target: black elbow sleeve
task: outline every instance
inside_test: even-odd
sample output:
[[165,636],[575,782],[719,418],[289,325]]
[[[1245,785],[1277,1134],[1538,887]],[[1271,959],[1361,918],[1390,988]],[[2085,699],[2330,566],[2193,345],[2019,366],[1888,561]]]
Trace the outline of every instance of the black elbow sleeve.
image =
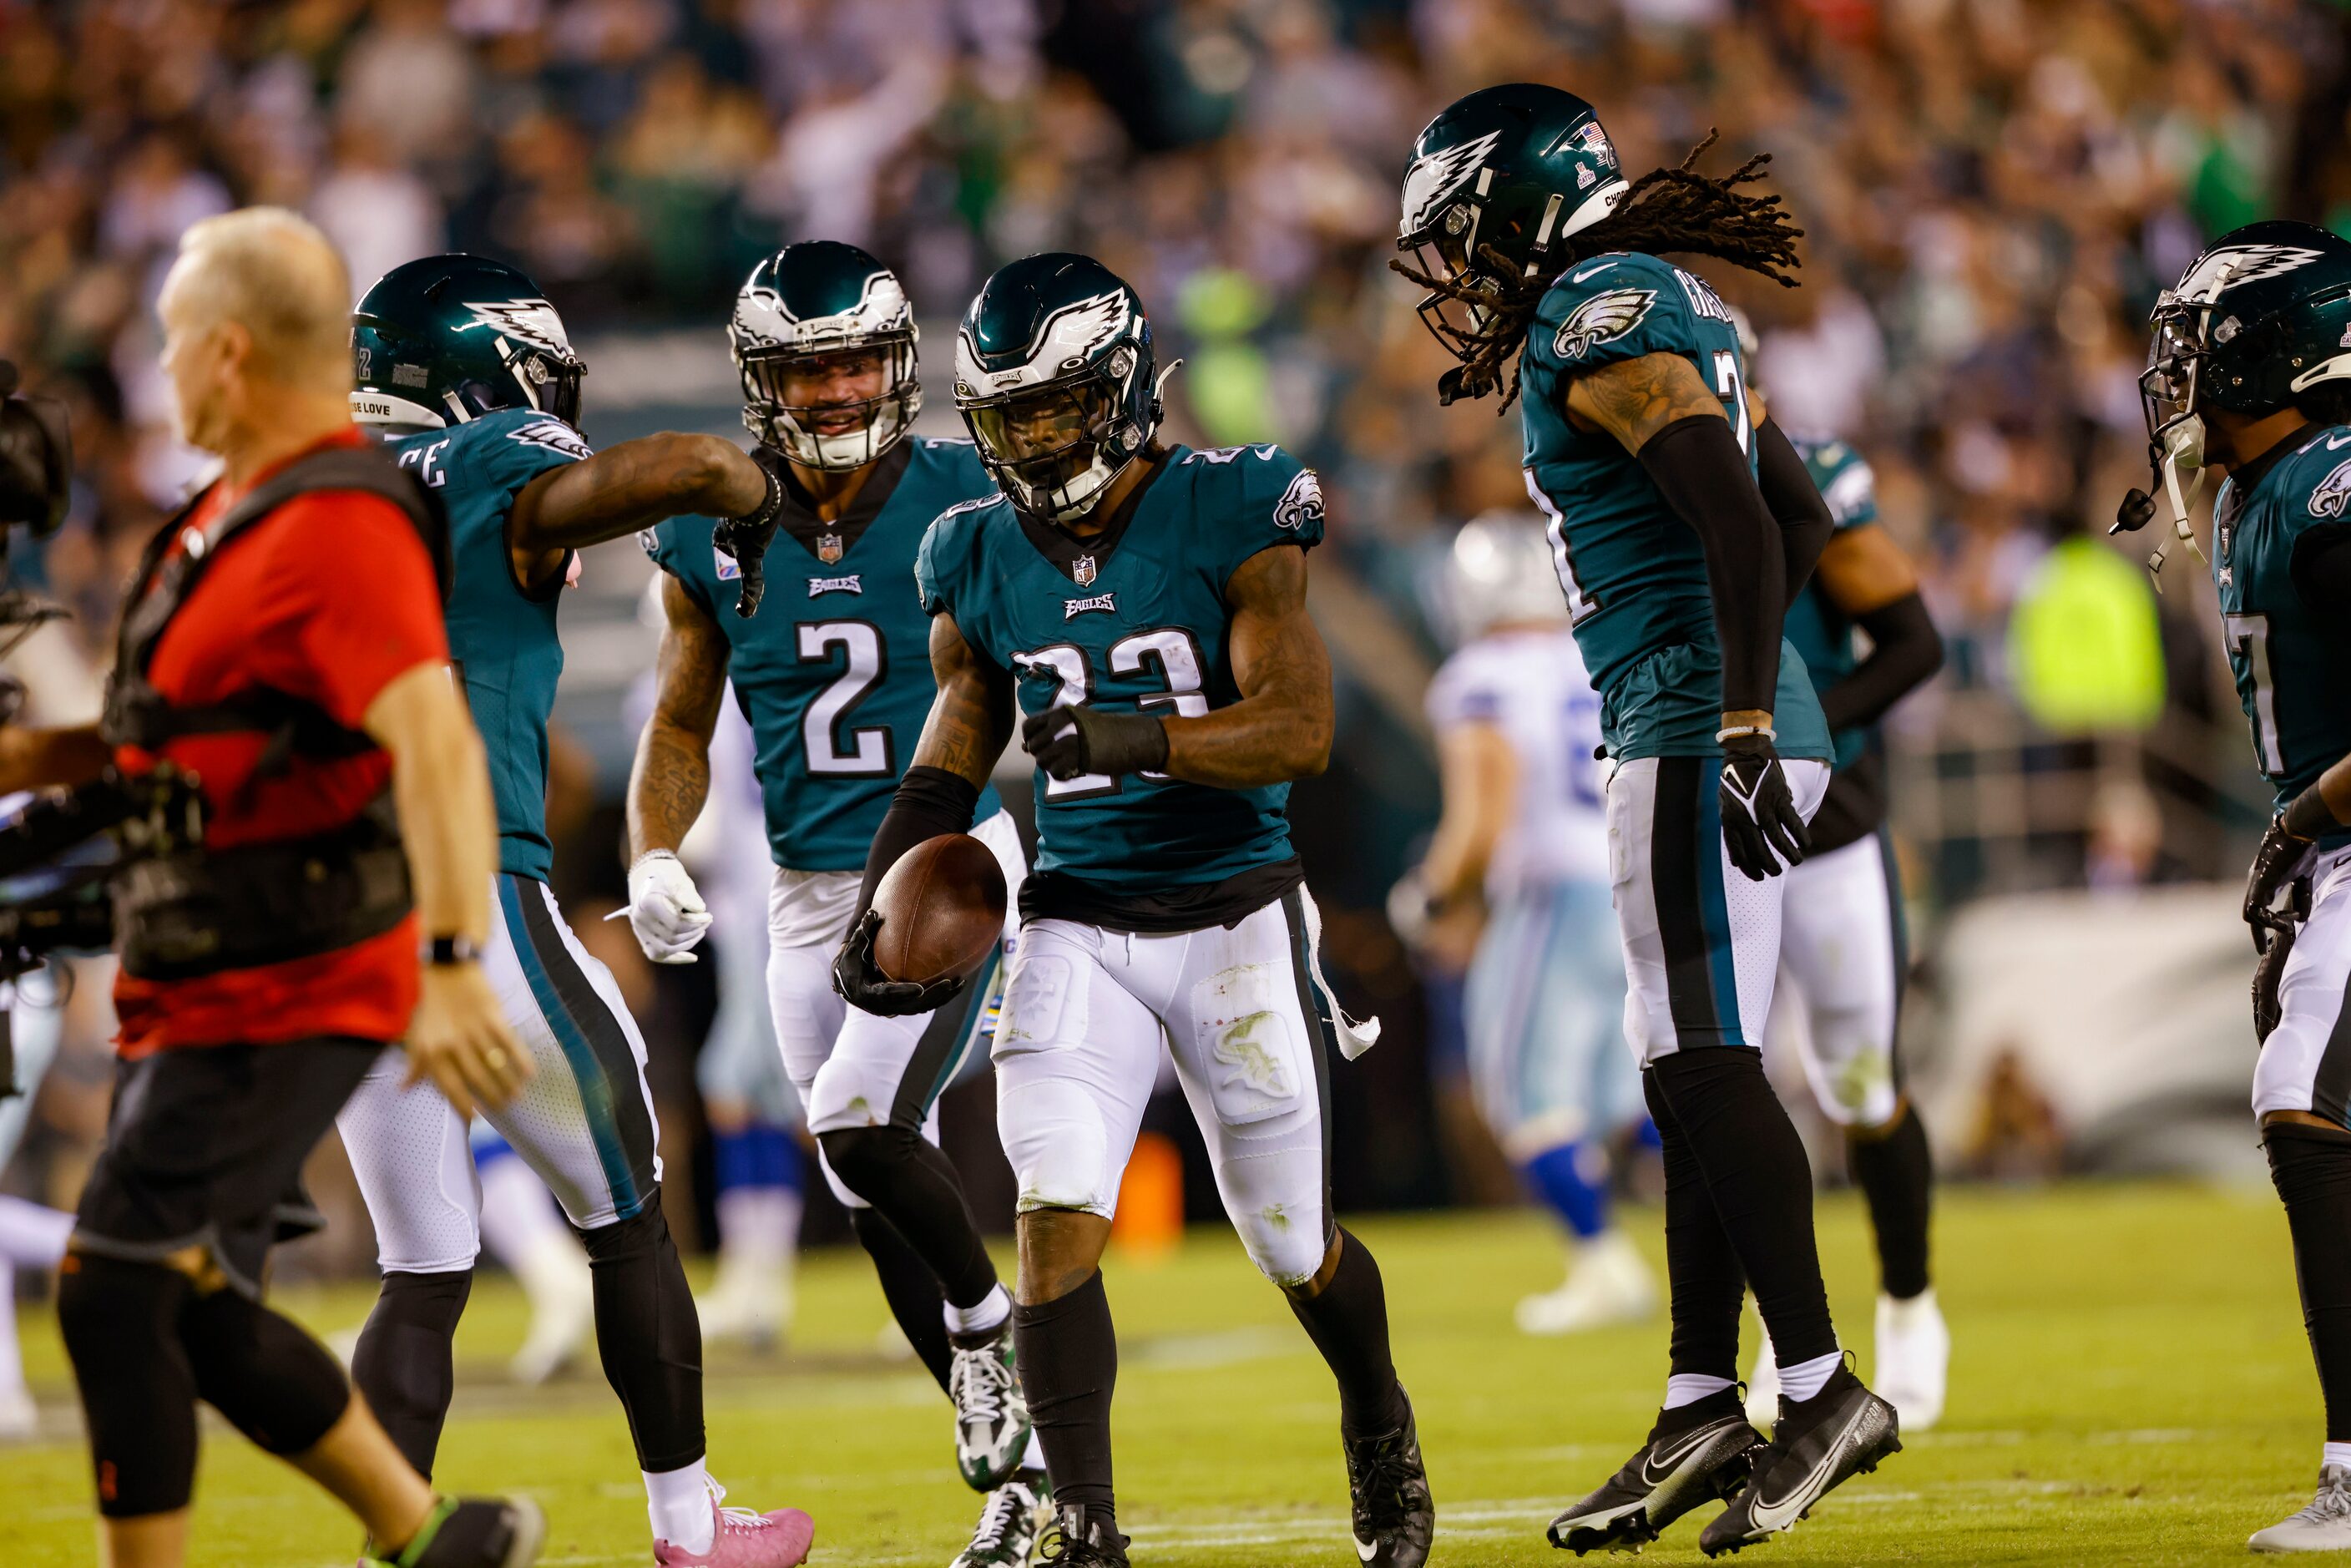
[[1872,639],[1871,652],[1848,676],[1822,694],[1823,709],[1833,730],[1874,723],[1903,697],[1932,677],[1944,662],[1943,643],[1920,595],[1917,591],[1855,616],[1855,622]]
[[1770,710],[1775,704],[1782,623],[1785,612],[1785,563],[1779,528],[1768,511],[1745,453],[1725,418],[1694,414],[1666,426],[1641,447],[1637,458],[1675,513],[1698,534],[1705,553],[1717,632],[1721,647],[1723,711]]
[[871,845],[857,908],[860,915],[871,906],[876,886],[891,867],[910,850],[935,836],[967,831],[972,825],[979,793],[978,788],[954,771],[919,765],[909,768],[900,781]]
[[1766,506],[1782,530],[1782,552],[1787,567],[1785,591],[1787,603],[1793,603],[1834,531],[1834,517],[1814,484],[1801,455],[1774,422],[1767,420],[1756,430],[1757,479]]

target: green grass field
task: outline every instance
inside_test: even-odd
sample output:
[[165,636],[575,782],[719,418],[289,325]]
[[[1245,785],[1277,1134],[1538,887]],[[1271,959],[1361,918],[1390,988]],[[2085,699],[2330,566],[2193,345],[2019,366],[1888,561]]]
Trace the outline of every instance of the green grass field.
[[[1740,1560],[1768,1563],[2199,1563],[2241,1560],[2247,1533],[2309,1500],[2320,1427],[2281,1212],[2267,1191],[2085,1186],[2053,1194],[1956,1193],[1938,1216],[1938,1283],[1958,1343],[1949,1416],[1873,1476],[1847,1484],[1797,1531]],[[1332,1391],[1303,1335],[1226,1232],[1202,1228],[1169,1262],[1111,1267],[1108,1285],[1123,1339],[1116,1426],[1123,1515],[1139,1564],[1352,1564]],[[1508,1319],[1515,1297],[1555,1282],[1558,1253],[1543,1223],[1531,1215],[1366,1221],[1389,1285],[1399,1364],[1415,1396],[1440,1517],[1436,1562],[1452,1567],[1565,1563],[1541,1533],[1552,1512],[1613,1470],[1647,1426],[1664,1378],[1664,1323],[1552,1343],[1520,1338]],[[872,1353],[885,1312],[860,1254],[831,1252],[807,1260],[792,1352],[768,1359],[714,1354],[708,1391],[712,1466],[741,1503],[804,1505],[818,1519],[818,1564],[944,1564],[960,1546],[977,1501],[953,1477],[943,1400],[924,1375]],[[522,1326],[513,1292],[486,1281],[460,1338],[460,1396],[441,1455],[441,1481],[455,1489],[527,1489],[552,1518],[549,1565],[649,1564],[645,1513],[620,1413],[591,1368],[549,1391],[509,1387],[500,1369]],[[193,1563],[215,1568],[350,1564],[356,1531],[321,1495],[216,1424],[208,1428]],[[27,1313],[27,1363],[51,1416],[48,1443],[0,1452],[0,1565],[32,1568],[93,1562],[88,1483],[53,1325]],[[1825,1199],[1821,1230],[1839,1320],[1849,1342],[1866,1345],[1872,1282],[1864,1216],[1850,1199]],[[282,1300],[321,1332],[356,1325],[369,1294],[347,1288]],[[1645,1562],[1693,1563],[1703,1511],[1649,1550]],[[1628,1216],[1656,1254],[1656,1215]]]

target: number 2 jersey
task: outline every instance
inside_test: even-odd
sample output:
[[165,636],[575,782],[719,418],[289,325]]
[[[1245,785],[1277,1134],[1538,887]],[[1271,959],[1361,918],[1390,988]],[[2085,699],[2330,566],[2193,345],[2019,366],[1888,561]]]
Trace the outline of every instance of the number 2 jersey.
[[1609,884],[1610,866],[1604,799],[1604,764],[1593,755],[1600,741],[1599,706],[1571,632],[1562,626],[1512,628],[1491,632],[1460,647],[1438,670],[1428,690],[1426,708],[1439,733],[1471,725],[1490,725],[1507,739],[1516,762],[1516,789],[1510,822],[1489,860],[1485,888],[1488,904],[1498,907],[1514,897],[1568,882]]
[[[2304,432],[2229,477],[2215,500],[2213,568],[2231,673],[2252,734],[2258,767],[2276,789],[2280,806],[2314,783],[2329,766],[2351,753],[2351,605],[2314,602],[2304,566],[2318,549],[2342,544],[2351,528],[2351,428],[2333,427]],[[2330,849],[2351,841],[2351,829],[2321,841]]]
[[[1316,476],[1276,445],[1205,451],[1173,446],[1098,537],[1081,541],[993,496],[946,513],[930,528],[916,564],[924,609],[952,615],[967,643],[1013,676],[1021,715],[1034,715],[1063,703],[1113,711],[1197,716],[1237,702],[1225,586],[1241,564],[1270,547],[1312,548],[1322,538],[1323,506]],[[1289,785],[1224,790],[1153,775],[1056,780],[1037,770],[1038,868],[1023,887],[1023,913],[1137,932],[1195,930],[1237,919],[1277,897],[1301,880],[1285,818]]]
[[449,525],[453,581],[445,612],[450,654],[486,749],[500,837],[500,870],[545,881],[551,873],[551,849],[545,824],[549,724],[564,661],[556,626],[563,569],[538,593],[526,592],[514,576],[506,523],[519,492],[546,471],[591,456],[591,448],[572,426],[550,415],[525,409],[495,411],[463,423],[400,437],[391,444],[398,464],[416,474],[441,497]]
[[[711,518],[671,517],[640,536],[650,556],[710,615],[729,645],[729,672],[738,703],[751,727],[771,857],[778,866],[802,872],[861,871],[899,778],[909,764],[937,690],[928,657],[928,617],[915,591],[913,563],[927,526],[944,510],[997,492],[968,441],[912,438],[884,455],[840,518],[821,523],[796,492],[789,493],[785,516],[765,558],[767,593],[754,617],[737,615],[741,577],[736,562],[716,551]],[[1000,808],[992,787],[984,792],[976,815],[982,821]]]
[[[1538,308],[1520,361],[1523,462],[1530,496],[1546,516],[1576,638],[1602,700],[1602,728],[1614,758],[1719,755],[1722,666],[1703,549],[1698,534],[1675,513],[1638,459],[1608,433],[1577,431],[1565,413],[1568,384],[1576,376],[1612,363],[1656,353],[1677,353],[1690,361],[1719,397],[1753,472],[1753,445],[1736,330],[1727,308],[1701,278],[1651,256],[1613,252],[1577,264],[1558,277]],[[1787,757],[1829,759],[1831,741],[1802,658],[1783,641],[1773,713],[1778,751]]]

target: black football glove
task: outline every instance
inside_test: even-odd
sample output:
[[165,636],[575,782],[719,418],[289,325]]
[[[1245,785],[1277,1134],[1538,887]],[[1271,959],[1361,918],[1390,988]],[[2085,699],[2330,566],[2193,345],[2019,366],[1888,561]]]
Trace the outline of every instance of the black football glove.
[[2264,1042],[2279,1023],[2282,1013],[2280,986],[2298,928],[2293,920],[2276,914],[2266,914],[2254,926],[2254,941],[2261,955],[2252,984],[2252,1002],[2257,1041]]
[[869,908],[852,928],[837,955],[831,968],[833,990],[852,1007],[882,1017],[902,1017],[934,1011],[951,999],[962,989],[966,980],[960,977],[944,977],[927,984],[888,980],[880,971],[873,957],[873,936],[883,921],[880,912]]
[[64,406],[54,399],[15,395],[18,378],[14,363],[0,359],[0,525],[26,524],[39,536],[52,532],[63,522],[68,507],[73,465],[69,430]]
[[1113,776],[1163,769],[1169,755],[1166,733],[1158,717],[1150,715],[1105,713],[1090,707],[1060,705],[1025,719],[1022,737],[1027,750],[1053,779],[1067,780],[1091,774]]
[[1811,850],[1808,828],[1795,803],[1784,770],[1770,736],[1745,733],[1721,741],[1724,756],[1718,789],[1725,845],[1735,866],[1750,880],[1761,881],[1801,862]]
[[720,518],[714,528],[714,547],[736,561],[741,575],[736,614],[746,619],[755,615],[764,596],[764,557],[778,528],[786,496],[784,481],[788,460],[763,444],[751,453],[752,459],[765,473],[768,488],[758,509],[743,517]]
[[2292,810],[2275,816],[2265,831],[2250,870],[2242,915],[2252,929],[2257,951],[2264,949],[2264,930],[2274,929],[2279,918],[2277,901],[2281,890],[2296,882],[2307,867],[2315,844],[2314,837],[2295,831],[2289,824]]

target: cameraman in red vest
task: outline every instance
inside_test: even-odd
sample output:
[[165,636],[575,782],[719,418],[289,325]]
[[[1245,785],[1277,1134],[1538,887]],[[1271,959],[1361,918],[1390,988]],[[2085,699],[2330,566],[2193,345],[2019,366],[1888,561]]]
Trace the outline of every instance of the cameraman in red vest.
[[462,1112],[510,1099],[530,1070],[479,967],[496,841],[483,750],[447,666],[437,562],[446,549],[431,497],[370,446],[350,422],[349,277],[324,235],[292,213],[256,207],[191,227],[162,291],[163,362],[186,440],[222,457],[221,476],[154,542],[128,600],[105,723],[89,729],[0,731],[0,789],[88,784],[111,767],[131,777],[167,764],[195,777],[205,808],[202,844],[126,866],[114,882],[120,1064],[108,1136],[81,1201],[59,1293],[59,1316],[88,1418],[106,1563],[112,1568],[177,1568],[185,1556],[201,1401],[335,1494],[363,1522],[375,1557],[410,1568],[516,1568],[535,1560],[545,1524],[528,1501],[440,1499],[402,1458],[324,1346],[261,1301],[264,1261],[303,1163],[372,1061],[394,1040]]

